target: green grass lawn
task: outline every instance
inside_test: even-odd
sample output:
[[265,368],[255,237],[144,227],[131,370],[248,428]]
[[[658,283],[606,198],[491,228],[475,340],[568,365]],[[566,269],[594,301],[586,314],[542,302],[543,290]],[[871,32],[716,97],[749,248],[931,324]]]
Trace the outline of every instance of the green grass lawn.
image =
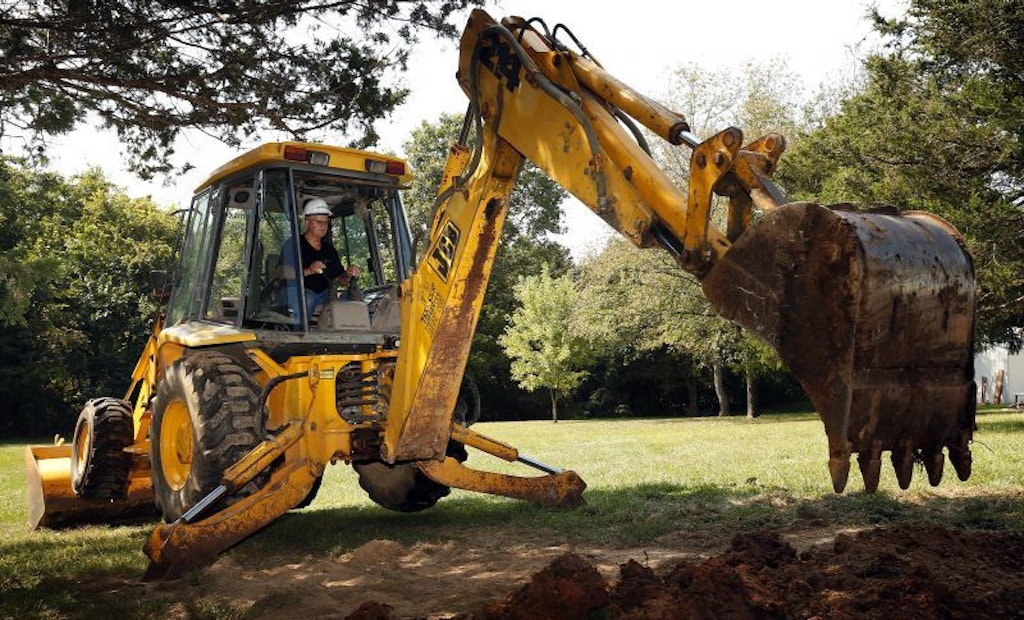
[[[576,470],[588,482],[587,505],[577,510],[547,509],[511,500],[457,491],[430,510],[413,515],[389,512],[368,501],[348,466],[329,467],[319,496],[310,508],[289,514],[229,552],[240,562],[257,565],[287,554],[292,560],[345,553],[373,539],[388,538],[405,543],[442,540],[484,540],[499,534],[507,540],[627,547],[658,544],[681,532],[712,549],[725,545],[734,533],[759,529],[930,522],[957,528],[1024,530],[1024,412],[990,411],[979,413],[972,479],[961,484],[949,465],[942,486],[931,488],[922,469],[908,491],[899,491],[892,468],[884,468],[879,493],[866,495],[855,465],[845,495],[833,494],[827,468],[827,447],[821,423],[814,414],[771,415],[754,420],[727,418],[494,423],[479,423],[474,430],[517,446],[523,454],[552,465]],[[145,617],[157,614],[170,602],[106,596],[67,585],[105,575],[140,576],[147,562],[140,549],[153,524],[116,527],[91,526],[62,532],[32,532],[24,523],[24,445],[0,445],[0,617]],[[529,475],[529,469],[471,451],[470,466]],[[220,611],[188,608],[194,617],[224,617]]]

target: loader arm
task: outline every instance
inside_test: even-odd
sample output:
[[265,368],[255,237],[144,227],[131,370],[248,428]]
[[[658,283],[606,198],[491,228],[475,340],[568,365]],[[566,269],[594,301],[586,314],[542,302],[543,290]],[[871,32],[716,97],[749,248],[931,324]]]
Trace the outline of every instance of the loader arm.
[[[855,452],[869,492],[878,486],[880,452],[890,449],[901,487],[909,485],[912,463],[923,461],[934,485],[941,476],[944,446],[962,480],[970,474],[969,443],[974,424],[972,345],[975,288],[971,263],[954,228],[929,214],[874,213],[790,203],[769,179],[786,145],[782,136],[771,134],[744,146],[742,132],[731,127],[701,142],[690,130],[685,118],[626,86],[585,54],[578,54],[533,21],[507,17],[500,25],[479,9],[472,14],[461,41],[458,80],[470,100],[466,126],[477,130],[473,149],[463,143],[453,148],[439,195],[426,254],[402,291],[402,346],[394,380],[401,385],[391,403],[382,454],[386,461],[444,459],[455,403],[511,191],[523,158],[529,159],[638,247],[661,247],[672,254],[681,267],[701,280],[705,294],[719,314],[749,328],[772,345],[800,380],[821,415],[829,441],[829,470],[837,493],[845,487],[851,454]],[[651,158],[636,122],[672,144],[692,148],[689,185],[682,191]],[[730,198],[725,232],[710,221],[715,193]]]

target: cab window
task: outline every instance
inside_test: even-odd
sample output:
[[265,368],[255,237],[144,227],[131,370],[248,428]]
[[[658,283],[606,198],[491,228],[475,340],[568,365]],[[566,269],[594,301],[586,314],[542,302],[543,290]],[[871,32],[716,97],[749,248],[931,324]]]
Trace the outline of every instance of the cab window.
[[207,260],[214,244],[215,230],[214,222],[216,213],[214,206],[219,199],[220,192],[214,188],[198,194],[193,200],[188,218],[185,239],[171,297],[166,314],[166,325],[171,326],[194,316],[202,305],[206,290],[205,281]]
[[358,265],[362,272],[359,285],[365,289],[397,283],[400,279],[392,220],[386,200],[379,196],[364,196],[347,206],[343,205],[332,222],[332,241],[345,265]]
[[220,222],[220,243],[211,275],[209,292],[205,307],[204,318],[237,324],[243,296],[243,284],[248,268],[246,257],[248,231],[254,219],[255,205],[252,177],[230,184],[223,193],[226,195],[226,202]]
[[262,181],[259,185],[255,238],[250,263],[250,274],[245,311],[246,323],[257,327],[289,329],[301,324],[301,307],[293,265],[297,264],[297,249],[294,240],[297,236],[289,170],[272,168],[261,173]]

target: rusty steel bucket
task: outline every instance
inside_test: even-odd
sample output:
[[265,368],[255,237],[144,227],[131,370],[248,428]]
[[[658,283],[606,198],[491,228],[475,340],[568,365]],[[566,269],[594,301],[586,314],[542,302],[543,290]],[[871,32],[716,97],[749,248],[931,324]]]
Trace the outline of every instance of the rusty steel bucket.
[[900,487],[909,487],[915,462],[923,463],[932,486],[941,481],[945,447],[960,480],[968,479],[971,469],[970,442],[975,425],[975,392],[972,351],[975,308],[975,290],[972,261],[955,229],[941,218],[924,212],[899,212],[892,207],[862,212],[849,205],[825,206],[794,202],[771,211],[743,234],[703,280],[703,290],[718,313],[753,331],[774,347],[804,388],[824,422],[830,452],[829,469],[836,493],[845,489],[852,451],[858,453],[858,462],[868,493],[878,489],[882,451],[890,451]]

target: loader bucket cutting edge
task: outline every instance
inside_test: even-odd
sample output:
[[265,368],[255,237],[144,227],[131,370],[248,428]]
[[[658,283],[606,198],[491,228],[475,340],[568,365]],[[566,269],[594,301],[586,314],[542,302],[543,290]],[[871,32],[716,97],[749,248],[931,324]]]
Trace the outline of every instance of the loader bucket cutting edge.
[[72,453],[71,445],[27,446],[25,455],[27,480],[27,520],[30,528],[64,528],[87,524],[128,522],[157,517],[154,496],[148,471],[143,471],[130,479],[126,497],[121,500],[84,499],[77,496],[71,486],[70,464]]
[[803,386],[824,423],[829,445],[829,468],[836,493],[844,490],[852,452],[858,452],[858,462],[868,493],[878,488],[881,452],[890,450],[900,487],[909,487],[914,462],[923,462],[933,486],[941,480],[944,446],[961,481],[969,478],[971,465],[969,443],[975,426],[975,388],[973,380],[973,342],[975,290],[972,262],[953,227],[936,216],[915,212],[864,212],[795,202],[770,212],[741,236],[701,283],[706,296],[719,314],[751,330],[773,346]]

